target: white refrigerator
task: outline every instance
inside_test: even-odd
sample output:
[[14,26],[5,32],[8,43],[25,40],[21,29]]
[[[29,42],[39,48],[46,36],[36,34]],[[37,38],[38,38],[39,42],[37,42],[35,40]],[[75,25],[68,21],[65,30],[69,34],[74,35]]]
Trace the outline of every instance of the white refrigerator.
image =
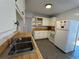
[[55,37],[54,41],[54,44],[60,49],[66,53],[73,51],[74,51],[77,37],[78,31],[78,25],[79,25],[78,21],[72,20],[60,20],[56,22],[56,29],[55,27],[56,31]]

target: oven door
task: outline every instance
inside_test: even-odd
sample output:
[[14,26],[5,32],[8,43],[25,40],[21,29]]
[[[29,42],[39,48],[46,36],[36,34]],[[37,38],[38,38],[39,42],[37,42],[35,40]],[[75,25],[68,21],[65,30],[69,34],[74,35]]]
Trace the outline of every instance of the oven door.
[[50,40],[53,44],[55,40],[54,41],[55,35],[55,33],[50,32],[49,37],[49,42]]

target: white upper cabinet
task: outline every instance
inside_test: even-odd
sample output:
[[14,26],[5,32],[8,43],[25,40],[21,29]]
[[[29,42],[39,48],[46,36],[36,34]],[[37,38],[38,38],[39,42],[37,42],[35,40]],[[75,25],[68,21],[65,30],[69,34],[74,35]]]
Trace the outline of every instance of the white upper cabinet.
[[15,0],[16,3],[20,11],[24,11],[25,9],[25,0]]
[[35,26],[42,26],[43,18],[32,18],[32,25]]
[[[40,26],[55,26],[56,22],[56,17],[50,18],[41,17],[42,19],[39,23],[37,20],[36,21],[34,17],[32,20],[32,25],[41,24]],[[38,18],[39,18],[39,17],[38,16]]]
[[15,0],[15,5],[16,13],[15,11],[16,15],[16,21],[17,19],[19,23],[18,27],[18,31],[24,31],[25,29],[25,0]]
[[48,18],[43,18],[43,20],[42,25],[45,26],[49,26],[49,23],[50,19]]
[[15,0],[15,3],[17,11],[18,11],[22,18],[26,17],[25,16],[25,0]]
[[56,22],[56,17],[52,17],[51,19],[50,17],[49,25],[51,26],[55,26]]

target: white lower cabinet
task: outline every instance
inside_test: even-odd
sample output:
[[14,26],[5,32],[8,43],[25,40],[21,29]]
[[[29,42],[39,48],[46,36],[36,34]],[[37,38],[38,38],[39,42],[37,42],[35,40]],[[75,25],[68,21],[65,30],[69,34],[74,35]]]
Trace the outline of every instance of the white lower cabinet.
[[48,38],[48,31],[34,31],[34,37],[35,39],[39,39]]

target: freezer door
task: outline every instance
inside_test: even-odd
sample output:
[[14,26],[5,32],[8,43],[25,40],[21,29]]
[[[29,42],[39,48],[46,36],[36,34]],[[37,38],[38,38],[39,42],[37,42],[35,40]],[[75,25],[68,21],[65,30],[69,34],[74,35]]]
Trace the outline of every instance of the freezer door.
[[60,20],[56,22],[56,28],[59,29],[64,30],[68,30],[69,28],[69,21],[67,20]]

